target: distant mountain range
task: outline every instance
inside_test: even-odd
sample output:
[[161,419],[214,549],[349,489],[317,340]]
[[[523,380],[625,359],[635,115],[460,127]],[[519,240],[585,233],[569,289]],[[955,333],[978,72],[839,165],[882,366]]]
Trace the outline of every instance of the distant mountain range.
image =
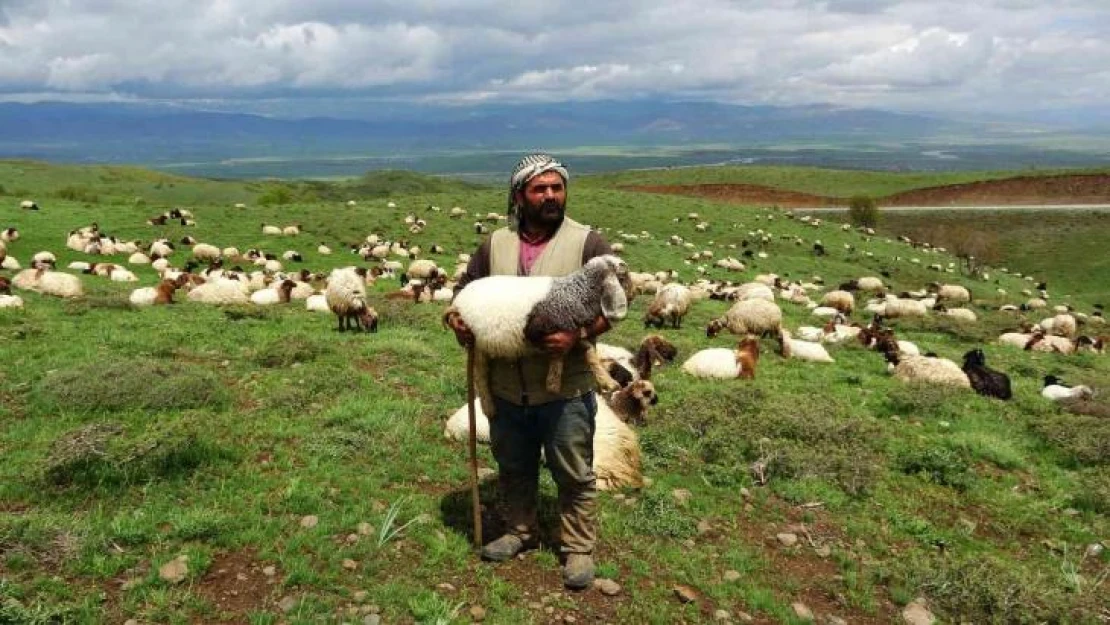
[[818,106],[791,107],[741,106],[699,102],[603,102],[465,107],[416,107],[404,113],[391,112],[358,120],[326,118],[283,119],[247,114],[190,110],[164,105],[46,103],[27,104],[0,103],[0,156],[52,156],[68,160],[79,154],[99,160],[153,161],[283,154],[370,153],[394,150],[452,150],[521,149],[539,145],[564,148],[586,145],[652,145],[812,143],[921,140],[940,135],[989,132],[989,125],[878,111]]

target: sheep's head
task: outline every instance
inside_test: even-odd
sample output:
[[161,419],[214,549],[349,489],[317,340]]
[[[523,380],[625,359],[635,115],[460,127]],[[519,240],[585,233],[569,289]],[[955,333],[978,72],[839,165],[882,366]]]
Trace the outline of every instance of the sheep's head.
[[985,353],[980,349],[975,349],[967,352],[964,356],[964,367],[980,367],[985,366]]
[[623,319],[627,314],[628,306],[632,285],[627,264],[616,255],[603,255],[589,260],[583,269],[587,274],[600,278],[602,291],[601,304],[603,316],[612,321]]
[[720,319],[714,319],[709,322],[706,329],[706,334],[707,338],[716,338],[726,326],[726,323]]
[[623,416],[627,413],[628,421],[637,426],[642,426],[646,424],[645,416],[649,408],[658,403],[658,396],[651,381],[641,379],[633,382],[628,386],[617,392],[626,398],[623,406],[624,410],[618,411],[618,415]]

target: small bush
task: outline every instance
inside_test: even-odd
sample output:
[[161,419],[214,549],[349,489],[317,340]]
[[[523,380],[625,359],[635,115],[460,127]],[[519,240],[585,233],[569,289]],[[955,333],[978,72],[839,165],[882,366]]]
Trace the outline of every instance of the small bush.
[[1078,492],[1073,499],[1072,505],[1077,509],[1086,510],[1103,515],[1110,514],[1110,469],[1102,467],[1094,469],[1088,469],[1080,474],[1079,479]]
[[132,437],[118,424],[92,424],[64,434],[55,441],[43,463],[43,476],[49,484],[90,486],[138,483],[188,473],[200,465],[227,455],[201,438],[202,425],[200,418],[184,418],[163,423],[158,423]]
[[859,227],[874,227],[878,225],[880,217],[880,212],[877,204],[875,200],[868,196],[858,195],[851,198],[849,202],[849,218],[852,225]]
[[665,536],[677,539],[683,539],[688,538],[696,534],[696,521],[680,509],[672,497],[665,493],[657,491],[647,491],[641,498],[629,521],[629,526],[639,534],[647,536]]
[[90,204],[94,204],[99,203],[99,196],[89,188],[82,186],[67,186],[59,189],[55,192],[55,196],[62,199]]
[[263,346],[255,357],[255,361],[262,366],[268,368],[288,366],[294,363],[303,363],[313,361],[322,351],[320,346],[303,337],[294,336],[280,338],[272,341]]
[[910,450],[902,453],[898,460],[898,467],[906,474],[915,475],[939,485],[948,486],[960,491],[967,490],[975,479],[968,462],[960,451],[942,447],[927,447],[929,448]]
[[1110,464],[1110,421],[1096,416],[1057,414],[1041,417],[1030,421],[1029,426],[1033,432],[1050,446],[1062,454],[1064,464],[1070,466],[1100,466]]
[[286,205],[293,202],[293,194],[288,188],[282,187],[274,187],[261,194],[256,201],[260,206]]
[[229,393],[216,374],[201,366],[188,364],[141,359],[116,361],[109,360],[89,362],[59,371],[42,379],[32,388],[32,397],[46,410],[77,412],[115,411],[129,409],[159,410],[201,408],[216,409],[227,405],[230,399]]
[[1005,623],[1009,624],[1055,622],[1067,622],[1068,602],[1052,581],[1033,571],[1014,570],[1018,565],[1000,562],[982,553],[963,557],[914,563],[915,569],[911,576],[947,622]]

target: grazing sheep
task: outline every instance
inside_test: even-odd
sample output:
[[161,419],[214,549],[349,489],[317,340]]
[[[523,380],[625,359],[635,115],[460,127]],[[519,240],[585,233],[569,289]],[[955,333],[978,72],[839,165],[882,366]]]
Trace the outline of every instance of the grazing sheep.
[[784,358],[824,363],[831,363],[835,362],[823,345],[802,340],[793,339],[790,332],[785,328],[780,328],[779,337],[779,352]]
[[852,293],[844,290],[837,290],[826,293],[821,300],[821,305],[831,307],[844,314],[851,314],[855,306],[855,299]]
[[759,356],[759,343],[754,337],[747,337],[740,340],[736,349],[718,348],[712,348],[700,350],[687,359],[681,367],[684,372],[695,377],[706,378],[733,379],[733,378],[754,379],[756,367]]
[[913,317],[923,317],[928,315],[928,309],[926,302],[905,298],[890,298],[882,306],[882,310],[877,312],[885,319],[889,319]]
[[1088,386],[1082,385],[1072,387],[1066,386],[1058,377],[1051,375],[1044,377],[1044,386],[1041,393],[1042,397],[1055,401],[1066,399],[1088,399],[1092,398],[1094,394],[1092,389]]
[[985,355],[981,349],[976,349],[968,352],[964,355],[964,362],[963,371],[967,376],[973,389],[980,395],[1007,400],[1012,397],[1010,378],[1003,373],[989,368],[985,365]]
[[666,284],[657,292],[644,317],[645,328],[653,327],[662,328],[669,321],[674,329],[679,329],[683,318],[688,313],[692,300],[690,289],[677,283]]
[[887,350],[884,354],[887,361],[892,368],[895,378],[905,382],[923,382],[936,385],[971,388],[971,383],[966,373],[953,361],[946,359],[927,355],[921,356],[900,355],[896,350]]
[[345,267],[333,270],[330,275],[325,293],[326,301],[330,309],[337,317],[339,332],[349,329],[376,333],[378,322],[378,313],[367,303],[366,288],[366,268]]
[[758,336],[765,335],[777,335],[781,327],[782,319],[781,309],[775,304],[762,299],[737,301],[726,313],[724,317],[711,321],[708,326],[706,332],[708,338],[715,338],[725,327],[734,334],[741,335],[753,334]]
[[[493,417],[494,410],[489,381],[489,359],[518,359],[538,349],[544,337],[554,332],[572,330],[583,332],[601,315],[612,321],[622,320],[627,313],[628,292],[631,288],[626,263],[614,254],[591,258],[581,269],[564,277],[548,277],[490,276],[473,281],[460,291],[448,313],[457,311],[475,338],[475,379],[484,412]],[[601,388],[611,390],[619,386],[602,366],[592,343],[584,341],[586,360]],[[552,357],[549,364],[547,386],[550,392],[557,393],[562,385],[563,357]]]

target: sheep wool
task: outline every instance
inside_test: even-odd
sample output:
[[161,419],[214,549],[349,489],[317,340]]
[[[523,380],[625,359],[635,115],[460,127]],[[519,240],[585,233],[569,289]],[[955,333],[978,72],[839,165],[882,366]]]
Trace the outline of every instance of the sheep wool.
[[742,367],[735,350],[724,348],[707,348],[699,351],[690,356],[681,367],[684,372],[695,377],[702,378],[731,379],[739,377]]
[[958,364],[948,359],[933,357],[903,355],[894,367],[894,376],[904,382],[921,381],[932,384],[967,388],[971,388],[970,380]]

